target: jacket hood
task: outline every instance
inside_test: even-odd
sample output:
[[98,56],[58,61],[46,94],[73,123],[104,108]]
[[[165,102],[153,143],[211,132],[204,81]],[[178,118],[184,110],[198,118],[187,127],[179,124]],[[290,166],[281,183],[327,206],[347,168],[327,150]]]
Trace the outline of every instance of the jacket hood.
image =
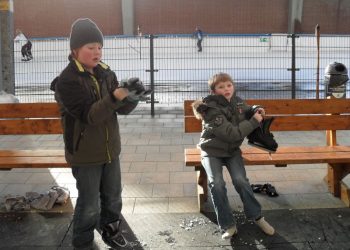
[[195,117],[199,120],[203,120],[205,110],[207,110],[207,108],[208,108],[206,104],[204,104],[202,99],[199,99],[195,101],[192,104],[193,114],[194,112]]
[[[217,107],[217,105],[225,106],[229,105],[229,103],[224,96],[220,95],[210,95],[202,99],[197,100],[192,103],[193,112],[195,116],[198,120],[203,120],[204,116],[206,112],[209,107],[213,107],[213,108]],[[235,96],[231,97],[234,98],[234,97]]]

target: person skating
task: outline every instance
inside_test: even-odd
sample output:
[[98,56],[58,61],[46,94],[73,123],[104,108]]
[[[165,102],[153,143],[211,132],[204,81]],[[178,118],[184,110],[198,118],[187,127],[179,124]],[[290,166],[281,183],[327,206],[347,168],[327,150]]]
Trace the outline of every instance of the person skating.
[[32,53],[31,49],[32,51],[32,44],[30,40],[26,40],[28,41],[22,46],[21,51],[22,57],[22,61],[29,61],[33,59]]
[[203,34],[202,30],[198,27],[197,26],[194,34],[197,40],[197,44],[198,52],[202,52],[202,48]]
[[32,44],[30,40],[27,37],[21,30],[17,29],[16,32],[17,35],[16,36],[14,40],[16,42],[21,46],[21,49],[22,61],[28,61],[33,59],[32,52]]

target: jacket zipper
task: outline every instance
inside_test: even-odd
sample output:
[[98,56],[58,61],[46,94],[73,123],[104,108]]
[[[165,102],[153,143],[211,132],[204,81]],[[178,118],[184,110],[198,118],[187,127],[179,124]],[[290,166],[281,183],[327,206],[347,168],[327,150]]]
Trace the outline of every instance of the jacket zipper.
[[[109,141],[109,133],[107,125],[105,128],[106,132],[106,148],[108,159],[108,163],[112,162],[111,161],[111,157],[109,147],[108,145]],[[102,97],[101,96],[100,87],[96,78],[92,75],[89,76],[92,78],[92,79],[95,85],[99,101]]]

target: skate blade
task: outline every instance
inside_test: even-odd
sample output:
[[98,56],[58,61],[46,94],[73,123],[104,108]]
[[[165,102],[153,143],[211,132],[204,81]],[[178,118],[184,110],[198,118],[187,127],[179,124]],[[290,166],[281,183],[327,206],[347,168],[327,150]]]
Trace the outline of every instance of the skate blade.
[[273,150],[266,148],[259,144],[255,144],[251,142],[248,142],[248,145],[255,147],[267,152],[271,153],[275,153],[276,151],[275,149],[273,152]]

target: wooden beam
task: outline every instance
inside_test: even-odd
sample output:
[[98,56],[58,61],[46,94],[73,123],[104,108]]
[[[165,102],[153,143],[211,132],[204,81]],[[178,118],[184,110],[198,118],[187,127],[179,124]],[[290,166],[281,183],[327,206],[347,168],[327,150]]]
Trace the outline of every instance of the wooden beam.
[[11,104],[0,104],[0,118],[52,118],[54,117],[59,118],[60,116],[59,107],[57,103],[13,103]]

